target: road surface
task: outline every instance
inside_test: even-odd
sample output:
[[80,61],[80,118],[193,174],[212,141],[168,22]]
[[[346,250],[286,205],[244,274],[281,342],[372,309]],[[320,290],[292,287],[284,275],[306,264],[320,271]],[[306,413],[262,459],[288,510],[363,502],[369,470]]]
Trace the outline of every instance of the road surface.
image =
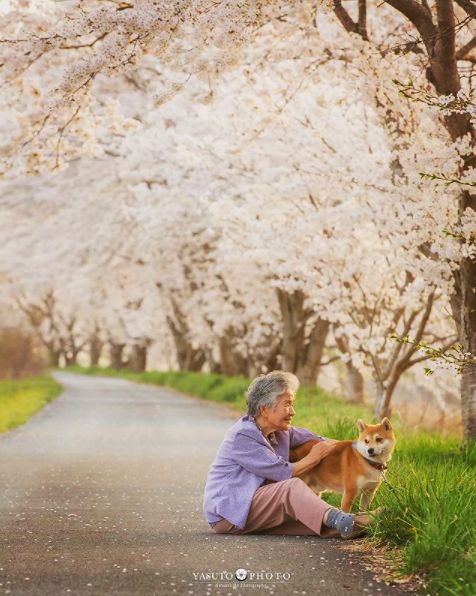
[[[227,408],[177,394],[169,390],[112,379],[57,373],[56,377],[66,391],[23,426],[0,436],[0,595],[168,595],[263,594],[381,595],[402,594],[402,590],[377,582],[361,563],[360,555],[344,551],[342,541],[305,537],[288,537],[257,535],[239,536],[214,535],[202,516],[202,496],[207,470],[227,428],[237,419]],[[248,578],[241,582],[234,578],[236,569],[248,570]]]

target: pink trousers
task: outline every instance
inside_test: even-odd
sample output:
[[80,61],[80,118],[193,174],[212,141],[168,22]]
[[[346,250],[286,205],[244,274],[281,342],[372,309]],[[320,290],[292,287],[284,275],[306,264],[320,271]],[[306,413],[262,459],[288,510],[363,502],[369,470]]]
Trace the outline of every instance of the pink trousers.
[[325,537],[334,537],[336,532],[324,526],[322,522],[325,513],[331,506],[314,493],[301,479],[295,477],[290,479],[261,486],[254,495],[244,529],[240,529],[224,519],[219,521],[213,529],[216,533],[237,534],[243,534],[257,532],[263,532],[267,534],[298,535],[319,535]]

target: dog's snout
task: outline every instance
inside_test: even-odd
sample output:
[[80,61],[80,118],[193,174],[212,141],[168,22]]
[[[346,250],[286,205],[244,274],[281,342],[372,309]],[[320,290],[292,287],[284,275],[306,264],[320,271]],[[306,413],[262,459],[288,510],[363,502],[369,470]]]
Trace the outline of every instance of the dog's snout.
[[375,450],[374,448],[369,448],[368,451],[369,454],[372,455],[374,454]]

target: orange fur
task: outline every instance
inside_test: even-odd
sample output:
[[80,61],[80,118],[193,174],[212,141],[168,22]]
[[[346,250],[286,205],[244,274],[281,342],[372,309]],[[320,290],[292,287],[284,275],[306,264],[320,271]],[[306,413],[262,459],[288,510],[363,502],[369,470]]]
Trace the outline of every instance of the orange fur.
[[[378,464],[385,465],[390,460],[395,444],[395,437],[389,420],[385,417],[380,424],[368,425],[359,419],[357,425],[360,433],[357,441],[346,440],[336,442],[334,450],[313,468],[299,477],[318,494],[327,491],[342,493],[341,509],[346,512],[350,512],[355,498],[361,493],[360,509],[368,509],[382,480],[382,471],[371,465],[367,459]],[[306,456],[317,441],[309,441],[290,451],[290,461],[295,462]],[[373,454],[369,453],[369,449],[374,450]]]

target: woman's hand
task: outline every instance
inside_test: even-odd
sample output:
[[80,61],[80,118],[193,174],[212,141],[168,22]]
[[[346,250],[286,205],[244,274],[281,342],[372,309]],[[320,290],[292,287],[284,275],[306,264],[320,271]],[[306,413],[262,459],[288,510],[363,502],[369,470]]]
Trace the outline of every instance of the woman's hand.
[[316,465],[324,458],[334,449],[336,445],[336,441],[329,442],[327,441],[323,441],[314,445],[311,449],[308,455],[315,465]]
[[298,461],[292,464],[293,468],[292,476],[299,476],[306,472],[315,466],[335,448],[337,441],[320,441],[313,446],[305,457]]

